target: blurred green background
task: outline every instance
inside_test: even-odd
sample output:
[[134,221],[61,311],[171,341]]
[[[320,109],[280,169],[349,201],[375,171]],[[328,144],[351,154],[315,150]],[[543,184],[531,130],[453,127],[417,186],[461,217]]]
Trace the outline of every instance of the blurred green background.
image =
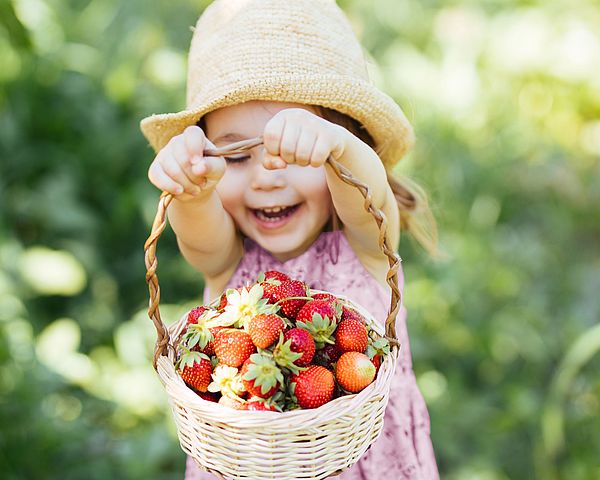
[[[407,281],[406,297],[416,376],[430,409],[433,441],[442,478],[459,480],[552,479],[600,479],[600,74],[600,9],[596,0],[528,1],[342,0],[343,5],[371,58],[372,80],[396,98],[414,124],[418,138],[416,148],[401,164],[398,171],[411,175],[430,192],[447,260],[433,262],[405,236],[400,247]],[[4,479],[183,479],[184,463],[164,393],[150,362],[155,332],[146,315],[147,297],[142,249],[155,211],[158,195],[145,176],[153,154],[138,129],[139,120],[150,113],[176,111],[184,105],[185,60],[193,23],[208,1],[176,0],[1,0],[0,11],[0,478]],[[171,321],[201,298],[202,279],[183,262],[170,231],[161,238],[159,254],[164,317]]]

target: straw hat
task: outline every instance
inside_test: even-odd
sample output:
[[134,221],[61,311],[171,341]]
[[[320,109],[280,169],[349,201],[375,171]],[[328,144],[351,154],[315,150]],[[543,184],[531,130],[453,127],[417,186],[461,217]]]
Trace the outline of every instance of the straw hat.
[[187,108],[181,112],[153,115],[142,120],[141,129],[156,152],[165,146],[171,138],[197,122],[205,114],[219,108],[254,100],[280,101],[316,105],[336,110],[357,120],[365,127],[374,139],[378,153],[386,166],[393,166],[410,147],[413,141],[412,128],[399,106],[388,96],[377,89],[369,80],[363,51],[348,21],[334,0],[215,0],[203,13],[195,27],[188,58]]

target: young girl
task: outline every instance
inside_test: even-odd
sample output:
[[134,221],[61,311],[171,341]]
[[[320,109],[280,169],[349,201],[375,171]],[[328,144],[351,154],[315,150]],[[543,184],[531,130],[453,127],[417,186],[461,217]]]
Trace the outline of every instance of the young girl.
[[[412,129],[398,105],[368,82],[363,53],[346,19],[333,0],[217,0],[207,8],[196,26],[189,55],[187,110],[174,114],[155,115],[142,121],[142,130],[158,153],[148,172],[153,185],[176,196],[167,213],[184,257],[205,276],[204,300],[213,299],[227,288],[239,287],[255,280],[260,271],[279,270],[318,289],[341,293],[368,308],[378,321],[385,321],[391,292],[385,281],[389,263],[378,245],[379,229],[373,217],[363,208],[364,199],[357,189],[342,182],[325,162],[330,155],[351,171],[353,176],[369,186],[374,204],[386,214],[391,245],[397,246],[401,224],[427,243],[423,230],[415,229],[414,210],[429,212],[421,194],[397,181],[387,172],[412,143]],[[429,416],[413,374],[406,325],[406,310],[401,306],[396,327],[401,349],[381,435],[358,463],[340,475],[339,479],[437,479],[438,473],[429,435]],[[202,156],[206,148],[261,136],[264,144],[226,158]],[[186,479],[214,479],[188,459]],[[399,271],[400,289],[404,279]]]

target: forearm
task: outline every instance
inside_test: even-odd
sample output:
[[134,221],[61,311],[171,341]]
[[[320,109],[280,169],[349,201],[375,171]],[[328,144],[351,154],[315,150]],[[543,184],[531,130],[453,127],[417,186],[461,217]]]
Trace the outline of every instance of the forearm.
[[239,247],[235,226],[233,220],[223,207],[217,191],[213,190],[209,193],[196,199],[185,201],[174,200],[169,207],[168,212],[170,224],[176,235],[180,249],[185,258],[197,269],[205,274],[213,275],[226,266],[227,262]]
[[[352,135],[347,143],[343,153],[337,161],[349,170],[354,178],[367,185],[372,197],[373,206],[379,209],[383,208],[386,202],[390,188],[384,166],[375,152],[366,144]],[[337,213],[344,224],[360,225],[371,221],[373,216],[364,209],[364,198],[357,188],[342,181],[329,165],[326,170],[328,184]]]

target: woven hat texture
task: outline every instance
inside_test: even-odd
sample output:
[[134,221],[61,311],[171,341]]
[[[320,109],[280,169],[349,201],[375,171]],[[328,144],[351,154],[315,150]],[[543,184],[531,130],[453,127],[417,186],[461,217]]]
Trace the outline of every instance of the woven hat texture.
[[413,143],[413,131],[401,108],[388,96],[375,87],[369,80],[363,50],[345,16],[334,0],[215,0],[202,14],[195,27],[188,58],[187,107],[181,112],[152,115],[142,120],[141,129],[155,151],[159,151],[170,139],[198,121],[205,114],[219,108],[254,100],[280,101],[320,106],[336,110],[357,120],[366,128],[375,141],[375,147],[386,167],[395,164]]

